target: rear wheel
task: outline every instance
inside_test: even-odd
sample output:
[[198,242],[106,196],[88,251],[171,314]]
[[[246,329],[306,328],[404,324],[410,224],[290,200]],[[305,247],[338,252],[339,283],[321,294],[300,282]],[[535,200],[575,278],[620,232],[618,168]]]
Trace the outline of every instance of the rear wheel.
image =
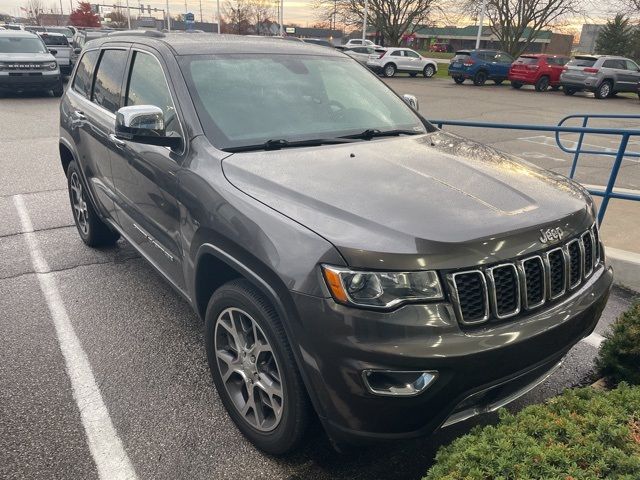
[[396,68],[395,65],[390,63],[390,64],[385,65],[383,72],[385,77],[392,77],[394,76],[396,72]]
[[487,75],[486,72],[482,71],[478,71],[474,76],[473,78],[473,82],[475,86],[481,86],[485,84],[487,79]]
[[522,83],[518,82],[513,82],[512,80],[511,85],[511,87],[515,89],[520,89],[523,85]]
[[304,435],[311,415],[311,408],[280,319],[272,306],[249,281],[243,279],[231,281],[219,288],[210,299],[205,317],[206,347],[209,366],[217,391],[228,413],[238,428],[254,445],[268,453],[276,455],[286,453],[298,446]]
[[89,200],[81,178],[80,173],[74,160],[69,165],[67,170],[68,186],[70,202],[72,207],[75,223],[79,234],[84,243],[92,247],[96,247],[112,245],[117,241],[120,235],[112,230],[102,221],[93,208]]
[[456,84],[462,84],[465,80],[465,78],[461,76],[454,76],[453,79]]
[[429,64],[430,65],[426,65],[423,71],[423,76],[426,78],[431,78],[436,72],[436,71],[434,66]]
[[577,90],[575,88],[564,86],[563,89],[564,94],[568,96],[571,96],[575,94]]
[[538,80],[535,85],[535,90],[539,92],[543,92],[547,90],[549,86],[549,77],[545,76],[541,76]]
[[596,98],[599,99],[604,99],[612,95],[612,86],[610,81],[606,80],[604,80],[595,91],[594,93]]

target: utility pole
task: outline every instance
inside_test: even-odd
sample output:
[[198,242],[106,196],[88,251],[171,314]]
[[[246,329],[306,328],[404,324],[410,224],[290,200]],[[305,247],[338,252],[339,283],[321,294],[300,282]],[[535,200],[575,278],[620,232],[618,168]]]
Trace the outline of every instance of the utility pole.
[[131,17],[129,5],[129,0],[126,0],[127,14],[127,20],[128,28],[130,31],[131,27]]
[[284,28],[283,24],[284,14],[283,10],[284,8],[284,0],[280,0],[279,9],[280,17],[279,21],[280,25],[280,36],[284,36]]
[[203,22],[202,9],[202,0],[199,1],[200,15],[200,20],[201,24]]
[[368,0],[365,0],[364,9],[364,15],[363,22],[362,35],[363,45],[366,38],[366,34],[368,17]]
[[171,29],[171,19],[169,9],[169,0],[166,0],[166,7],[167,25],[167,29],[170,33]]
[[482,0],[478,29],[475,48],[478,49],[480,48],[480,43],[482,34],[484,18],[486,6],[486,0]]

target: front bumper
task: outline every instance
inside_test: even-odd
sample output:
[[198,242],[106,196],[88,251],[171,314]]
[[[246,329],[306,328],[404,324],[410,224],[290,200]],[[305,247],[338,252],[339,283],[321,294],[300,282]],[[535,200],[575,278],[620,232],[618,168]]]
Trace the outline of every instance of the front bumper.
[[[585,284],[570,296],[544,310],[472,330],[461,330],[450,304],[407,305],[391,312],[360,310],[337,305],[332,299],[293,294],[300,320],[294,324],[294,333],[307,383],[328,434],[339,443],[356,444],[426,435],[442,426],[491,409],[515,398],[544,377],[577,342],[592,332],[607,301],[612,282],[612,271],[601,265]],[[367,369],[386,370],[438,371],[438,378],[422,394],[412,397],[383,397],[372,394],[363,386],[362,371]]]
[[24,73],[13,75],[0,75],[0,89],[7,91],[12,91],[43,90],[52,89],[60,85],[61,79],[60,73],[57,72],[52,74],[40,74],[36,75],[28,73]]

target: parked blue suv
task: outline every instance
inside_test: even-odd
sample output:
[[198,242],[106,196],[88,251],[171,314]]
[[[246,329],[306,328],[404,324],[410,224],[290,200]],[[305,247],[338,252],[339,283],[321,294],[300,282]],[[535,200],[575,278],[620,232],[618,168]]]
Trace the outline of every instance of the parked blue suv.
[[476,86],[481,86],[489,79],[493,80],[498,85],[507,79],[510,67],[514,60],[510,55],[502,51],[494,50],[461,50],[456,52],[450,63],[448,70],[448,75],[452,77],[457,84],[461,84],[467,79],[471,79]]

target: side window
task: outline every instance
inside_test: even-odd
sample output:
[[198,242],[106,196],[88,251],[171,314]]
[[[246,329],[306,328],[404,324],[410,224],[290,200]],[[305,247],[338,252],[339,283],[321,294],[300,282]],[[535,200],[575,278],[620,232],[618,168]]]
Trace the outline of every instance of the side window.
[[120,101],[122,79],[124,74],[128,52],[127,50],[117,50],[103,50],[98,66],[92,98],[93,102],[111,112],[115,113],[119,107]]
[[89,98],[91,93],[91,89],[94,69],[95,67],[99,52],[98,50],[92,50],[84,53],[79,63],[73,82],[72,87],[74,91],[87,98]]
[[402,51],[400,50],[395,50],[397,51],[393,51],[390,55],[391,56],[402,56]]
[[513,63],[514,59],[512,57],[505,53],[496,53],[494,62],[495,61],[499,63],[502,63],[507,64]]
[[405,56],[412,58],[420,58],[420,57],[417,53],[410,50],[404,50]]
[[153,105],[162,109],[165,117],[165,126],[167,134],[171,132],[180,133],[174,105],[171,96],[162,67],[156,58],[152,55],[137,51],[134,55],[130,72],[129,77],[125,102],[125,106],[146,105]]
[[632,71],[638,71],[638,66],[633,61],[629,60],[625,60],[626,65],[626,69]]

